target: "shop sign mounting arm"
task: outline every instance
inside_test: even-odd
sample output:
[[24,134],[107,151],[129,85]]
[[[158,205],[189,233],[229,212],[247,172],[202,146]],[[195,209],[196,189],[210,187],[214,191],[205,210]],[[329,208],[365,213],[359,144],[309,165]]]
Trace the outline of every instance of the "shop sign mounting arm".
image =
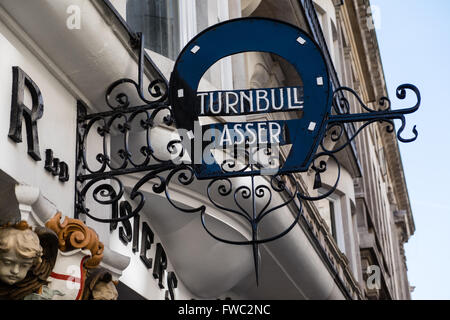
[[[319,45],[305,32],[292,25],[275,20],[260,18],[243,18],[224,22],[206,29],[189,42],[177,58],[169,84],[162,77],[149,83],[148,93],[144,93],[144,43],[142,34],[138,34],[139,61],[138,82],[126,78],[115,81],[106,91],[106,103],[110,111],[87,115],[85,106],[79,101],[77,133],[77,160],[75,208],[76,217],[84,215],[98,222],[116,224],[136,216],[145,205],[145,197],[140,188],[148,182],[153,184],[152,191],[164,195],[175,208],[187,213],[200,213],[201,222],[206,232],[219,241],[235,245],[252,245],[257,282],[259,271],[259,245],[282,237],[295,227],[302,213],[302,202],[320,200],[332,194],[336,189],[340,176],[340,164],[334,154],[344,148],[368,125],[377,121],[388,123],[388,131],[393,132],[395,118],[402,122],[396,134],[401,142],[411,142],[417,138],[417,130],[413,128],[414,138],[401,137],[405,127],[405,115],[415,112],[419,107],[421,99],[417,88],[409,84],[397,88],[397,98],[405,100],[408,90],[416,94],[417,102],[412,108],[392,110],[389,98],[381,98],[379,110],[370,110],[352,88],[340,87],[333,92],[325,61]],[[227,56],[248,51],[268,52],[285,58],[297,71],[303,82],[302,86],[292,87],[222,91],[197,92],[199,83],[204,74],[214,63]],[[208,210],[206,204],[196,208],[182,206],[170,196],[171,182],[187,187],[196,181],[207,181],[206,193],[210,206],[236,216],[248,225],[251,236],[246,242],[223,238],[208,228],[206,216]],[[294,173],[311,170],[317,172],[312,190],[321,187],[320,176],[325,171],[330,160],[335,162],[338,168],[335,183],[325,195],[313,196],[302,192]],[[295,110],[298,118],[249,122],[220,122],[202,125],[202,118],[220,115],[236,116],[260,113],[286,112]],[[284,230],[264,238],[260,237],[261,221],[295,203],[297,209],[291,224]],[[328,150],[323,142],[328,135],[333,142],[339,141],[345,131],[344,124],[352,122],[363,123],[344,144]],[[113,207],[111,218],[99,218],[86,205],[88,197],[99,204]],[[176,126],[178,136],[168,140],[162,148],[163,135],[155,135],[155,128]],[[126,195],[121,176],[136,173],[143,174]],[[366,113],[350,114],[350,104],[346,95],[354,96]],[[87,151],[91,135],[101,141],[100,152],[94,155]],[[140,146],[134,147],[136,131],[144,137]],[[280,154],[282,145],[292,145],[285,157]],[[129,92],[130,86],[141,101],[135,103]],[[113,139],[117,152],[111,151]],[[95,157],[95,166],[88,161]]]

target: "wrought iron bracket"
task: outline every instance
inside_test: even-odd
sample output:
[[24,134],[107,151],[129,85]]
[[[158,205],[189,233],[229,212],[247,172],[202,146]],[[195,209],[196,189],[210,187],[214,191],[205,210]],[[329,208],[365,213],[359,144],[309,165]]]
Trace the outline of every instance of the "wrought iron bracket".
[[[216,240],[233,245],[252,245],[257,284],[259,276],[259,245],[278,239],[294,228],[302,214],[302,202],[324,199],[336,190],[340,176],[340,164],[334,154],[344,149],[367,125],[376,122],[385,122],[389,124],[387,132],[393,132],[395,119],[401,120],[401,126],[396,134],[400,142],[411,142],[417,138],[417,128],[413,128],[414,138],[403,138],[402,134],[405,128],[405,115],[415,112],[419,108],[421,99],[419,91],[415,86],[408,84],[398,87],[396,97],[404,100],[408,89],[417,96],[417,104],[409,109],[391,110],[391,101],[387,98],[381,98],[379,104],[382,109],[374,110],[366,106],[354,90],[346,87],[337,88],[333,95],[333,114],[328,114],[320,135],[320,149],[312,156],[310,169],[316,173],[313,189],[321,187],[320,175],[327,170],[327,161],[335,161],[338,169],[335,183],[324,195],[312,196],[302,191],[296,177],[291,173],[261,178],[253,175],[243,178],[248,180],[247,184],[237,183],[230,177],[210,179],[205,192],[210,202],[210,206],[236,216],[248,225],[251,236],[246,242],[222,238],[208,228],[206,216],[208,210],[206,204],[196,208],[181,207],[170,197],[170,184],[174,182],[187,187],[196,180],[195,171],[191,163],[174,163],[171,159],[175,156],[181,157],[184,153],[181,139],[175,139],[168,142],[163,155],[155,150],[151,133],[157,126],[174,126],[175,122],[169,98],[169,85],[163,76],[151,82],[144,93],[144,43],[142,34],[137,34],[136,42],[139,48],[138,81],[124,77],[112,83],[106,90],[105,101],[110,110],[88,115],[86,106],[79,100],[78,106],[77,131],[75,218],[82,218],[86,216],[98,222],[113,224],[133,218],[141,211],[145,203],[145,197],[140,188],[152,180],[154,193],[164,194],[171,205],[183,212],[199,214],[204,230]],[[277,234],[263,239],[259,238],[259,227],[263,220],[295,202],[299,207],[290,226]],[[358,130],[343,144],[333,149],[327,149],[323,143],[329,135],[333,142],[337,142],[345,132],[344,123],[362,122]],[[100,218],[86,205],[88,197],[100,205],[111,206],[113,213],[110,218]],[[145,137],[145,143],[133,153],[130,149],[130,135],[136,127]],[[136,173],[143,174],[125,198],[125,188],[120,178],[125,175]],[[91,134],[101,141],[101,150],[95,156],[88,152],[89,138]],[[345,94],[352,94],[366,112],[350,114],[350,103]],[[129,93],[119,90],[121,86],[132,87],[142,104],[134,104]],[[111,139],[122,144],[114,154],[111,150]],[[117,215],[119,203],[128,203],[119,207],[128,209]]]
[[[407,95],[407,90],[412,91],[416,97],[416,103],[413,107],[394,110],[391,109],[391,102],[389,98],[385,97],[380,98],[379,103],[379,109],[375,110],[368,107],[353,89],[346,87],[341,87],[335,90],[333,94],[333,109],[336,114],[330,115],[327,120],[325,128],[325,135],[331,132],[331,139],[335,142],[340,139],[344,131],[343,123],[363,123],[352,136],[347,139],[347,142],[335,149],[329,150],[324,147],[324,139],[322,139],[321,147],[325,151],[335,153],[343,149],[350,144],[361,131],[370,124],[377,122],[384,122],[389,124],[385,129],[389,132],[393,132],[395,127],[394,122],[396,119],[401,121],[401,125],[396,134],[399,141],[406,143],[416,141],[418,134],[415,125],[412,130],[414,136],[410,138],[404,138],[402,135],[406,125],[405,115],[416,112],[420,106],[421,102],[421,97],[419,89],[411,84],[403,84],[397,88],[396,93],[397,98],[401,100],[405,99]],[[346,92],[351,94],[359,104],[362,109],[366,111],[362,113],[350,113],[350,103],[348,99],[344,94]]]

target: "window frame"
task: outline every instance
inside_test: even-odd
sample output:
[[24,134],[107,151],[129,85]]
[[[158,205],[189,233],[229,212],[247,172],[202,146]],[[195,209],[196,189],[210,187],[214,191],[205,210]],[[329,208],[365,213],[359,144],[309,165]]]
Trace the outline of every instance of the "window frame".
[[[330,209],[330,219],[332,224],[334,224],[330,228],[331,235],[335,241],[339,249],[345,254],[346,252],[345,243],[343,222],[342,217],[342,213],[341,198],[338,194],[334,193],[324,199],[333,204],[333,213]],[[317,193],[320,195],[326,194],[329,190],[325,188],[320,188]],[[335,233],[332,232],[334,228]]]

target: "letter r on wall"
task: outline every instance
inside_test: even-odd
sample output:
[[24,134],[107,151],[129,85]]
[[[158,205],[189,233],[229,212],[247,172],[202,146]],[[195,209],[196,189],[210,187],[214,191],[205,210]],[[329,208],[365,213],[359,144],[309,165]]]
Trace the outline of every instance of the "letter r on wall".
[[[44,108],[42,95],[39,88],[34,82],[21,68],[14,66],[13,69],[13,74],[12,97],[11,108],[10,127],[8,136],[15,142],[18,143],[22,142],[22,117],[24,118],[26,127],[27,135],[28,154],[36,161],[40,161],[41,159],[39,149],[39,145],[37,125],[37,120],[43,117]],[[32,100],[32,108],[31,110],[24,105],[24,95],[25,85],[30,92]]]

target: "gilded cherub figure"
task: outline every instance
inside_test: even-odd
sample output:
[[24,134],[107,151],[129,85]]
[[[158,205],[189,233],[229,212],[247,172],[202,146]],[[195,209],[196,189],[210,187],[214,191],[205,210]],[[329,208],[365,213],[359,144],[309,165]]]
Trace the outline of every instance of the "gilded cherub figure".
[[[47,223],[46,227],[36,227],[32,229],[25,220],[15,224],[8,224],[0,227],[0,300],[34,300],[71,299],[74,290],[79,293],[76,299],[91,300],[116,300],[118,296],[116,288],[111,275],[108,271],[98,266],[103,256],[103,244],[99,241],[96,233],[79,220],[67,218],[62,224],[60,220],[61,214],[57,213],[54,218]],[[55,271],[57,262],[64,267],[67,262],[58,259],[58,251],[66,252],[75,252],[81,249],[88,249],[91,257],[83,263],[81,272],[83,281],[78,289],[71,286],[62,286],[54,285],[58,275]],[[78,233],[78,237],[72,237],[73,233]],[[79,236],[84,234],[84,238]]]
[[0,228],[0,280],[7,284],[12,285],[24,279],[31,267],[40,263],[43,250],[40,244],[38,236],[31,230],[26,228],[22,230],[16,227],[12,227],[8,228]]
[[24,220],[16,224],[10,224],[0,227],[0,299],[12,299],[16,300],[25,298],[28,294],[37,293],[41,290],[43,285],[47,284],[47,279],[51,272],[56,260],[56,256],[58,248],[58,241],[55,233],[47,228],[36,228],[34,232]]

